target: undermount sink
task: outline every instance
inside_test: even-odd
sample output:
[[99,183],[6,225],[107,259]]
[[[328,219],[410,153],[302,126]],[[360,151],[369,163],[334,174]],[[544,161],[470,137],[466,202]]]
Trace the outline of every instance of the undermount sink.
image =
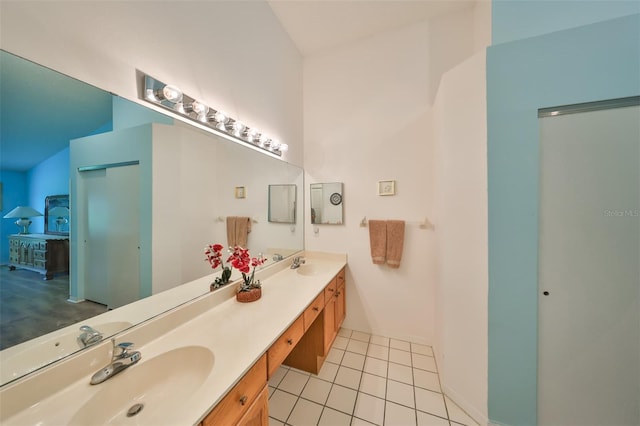
[[176,424],[176,419],[171,416],[199,388],[209,375],[214,365],[214,355],[209,349],[199,346],[188,346],[175,349],[146,360],[142,350],[142,360],[116,376],[96,386],[102,388],[80,407],[69,423],[71,425],[86,425],[90,424],[111,425],[115,424],[130,425],[146,424],[151,425]]
[[302,275],[309,276],[317,275],[326,271],[326,267],[323,265],[315,263],[311,263],[309,264],[305,264],[301,265],[296,269],[297,273]]

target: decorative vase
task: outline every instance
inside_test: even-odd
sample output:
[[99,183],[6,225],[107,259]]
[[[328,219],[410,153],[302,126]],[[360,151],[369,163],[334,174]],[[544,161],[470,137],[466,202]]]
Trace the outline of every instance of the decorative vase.
[[262,293],[261,288],[254,288],[248,291],[240,291],[236,293],[236,300],[242,303],[247,303],[255,301],[261,298]]

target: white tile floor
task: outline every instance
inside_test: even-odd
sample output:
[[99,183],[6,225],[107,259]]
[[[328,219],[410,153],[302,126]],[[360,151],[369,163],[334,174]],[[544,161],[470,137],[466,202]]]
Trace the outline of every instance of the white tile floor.
[[270,426],[325,425],[329,426],[350,425],[390,425],[394,426],[417,425],[441,426],[478,425],[468,415],[448,398],[442,394],[435,361],[431,347],[341,328],[339,334],[318,376],[283,366],[279,368],[269,382],[269,404]]

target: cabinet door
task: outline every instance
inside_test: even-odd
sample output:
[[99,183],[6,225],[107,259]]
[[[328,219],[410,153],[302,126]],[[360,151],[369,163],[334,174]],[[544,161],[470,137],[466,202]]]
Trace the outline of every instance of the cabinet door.
[[343,268],[338,274],[336,278],[337,286],[335,296],[336,300],[335,317],[335,329],[337,333],[346,315],[346,300],[345,269]]
[[346,300],[345,299],[346,295],[345,290],[345,285],[339,287],[336,293],[335,312],[335,326],[336,334],[339,329],[345,317],[346,313],[345,308],[345,304]]
[[336,298],[332,297],[327,303],[324,310],[324,352],[326,356],[334,339],[336,333],[335,326],[335,314]]
[[267,379],[267,365],[266,356],[262,356],[256,363],[216,406],[206,417],[200,425],[205,426],[236,425],[241,418],[247,412],[262,390],[265,388]]
[[265,387],[245,414],[238,423],[239,426],[266,426],[269,424],[268,409],[268,387]]

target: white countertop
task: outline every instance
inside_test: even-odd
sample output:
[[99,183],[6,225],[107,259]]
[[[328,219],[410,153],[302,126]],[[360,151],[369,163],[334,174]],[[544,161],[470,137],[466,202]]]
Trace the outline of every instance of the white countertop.
[[[159,317],[125,332],[117,337],[117,342],[133,341],[142,355],[142,361],[101,384],[93,386],[88,383],[91,375],[109,362],[111,342],[106,342],[0,389],[0,422],[4,425],[56,425],[67,424],[77,410],[103,388],[111,385],[117,393],[118,379],[138,368],[146,361],[173,349],[188,346],[201,346],[213,351],[214,364],[210,374],[197,389],[175,389],[183,397],[178,409],[160,419],[154,418],[152,410],[144,411],[134,417],[125,419],[124,424],[168,424],[198,424],[254,363],[304,310],[323,289],[330,280],[346,265],[346,255],[305,252],[306,262],[322,265],[321,273],[307,277],[279,264],[271,271],[267,268],[258,275],[263,285],[262,299],[246,304],[235,301],[234,289],[229,286],[180,307]],[[167,401],[171,401],[171,396],[167,394]]]

